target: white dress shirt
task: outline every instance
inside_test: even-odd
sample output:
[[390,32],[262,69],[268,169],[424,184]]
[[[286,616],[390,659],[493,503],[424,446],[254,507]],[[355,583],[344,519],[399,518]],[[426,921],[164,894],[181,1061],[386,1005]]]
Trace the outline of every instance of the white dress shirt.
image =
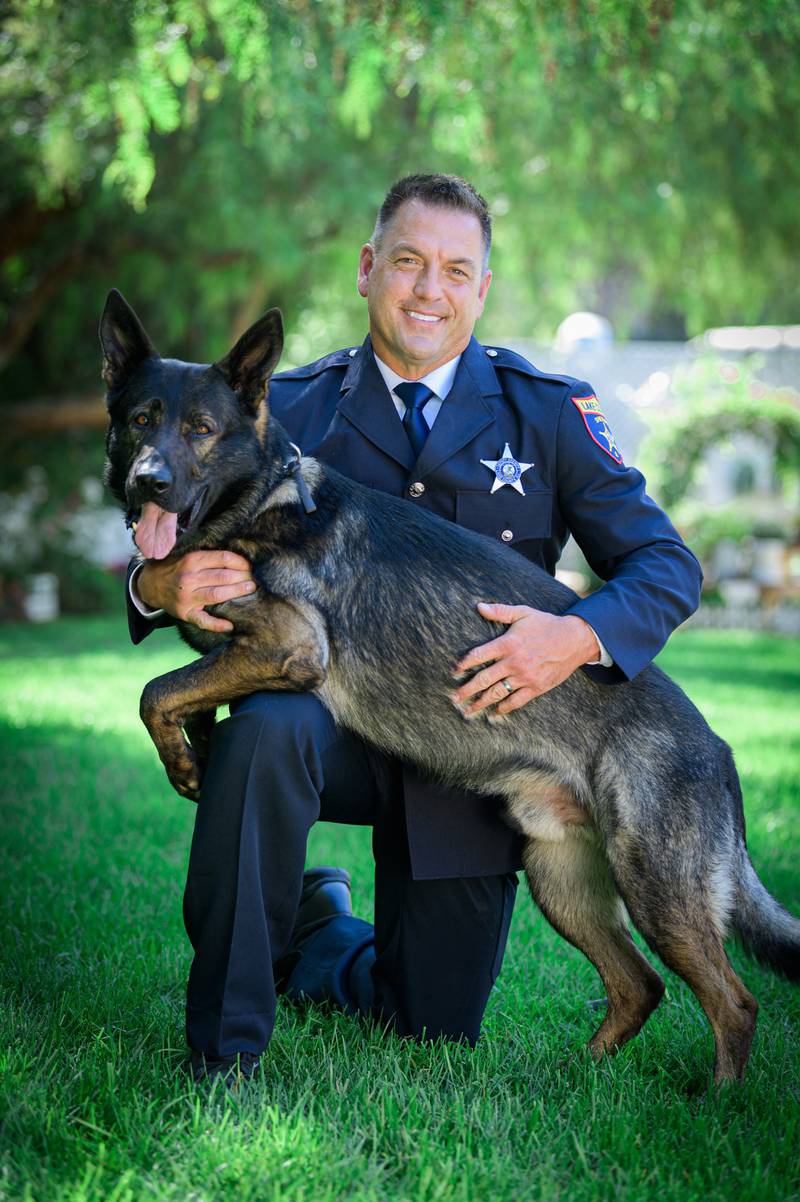
[[[452,388],[461,355],[435,369],[423,377],[418,382],[430,388],[434,394],[421,411],[430,429],[439,413],[442,403]],[[407,406],[394,390],[396,385],[407,381],[381,360],[372,350],[379,370],[391,394],[393,402],[402,421]]]

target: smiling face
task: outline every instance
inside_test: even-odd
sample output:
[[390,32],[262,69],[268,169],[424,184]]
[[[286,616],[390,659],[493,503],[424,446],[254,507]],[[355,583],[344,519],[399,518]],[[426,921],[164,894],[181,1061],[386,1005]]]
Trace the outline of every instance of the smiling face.
[[358,290],[367,299],[372,341],[375,353],[402,377],[416,380],[462,353],[469,341],[475,323],[482,312],[492,273],[484,270],[484,246],[480,221],[470,212],[411,200],[401,205],[382,233],[377,246],[366,244],[360,252]]

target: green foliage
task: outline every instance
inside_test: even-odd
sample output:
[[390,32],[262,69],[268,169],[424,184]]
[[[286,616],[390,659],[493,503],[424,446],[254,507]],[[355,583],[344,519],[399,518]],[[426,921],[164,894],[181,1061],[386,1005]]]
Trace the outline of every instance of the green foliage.
[[[184,661],[189,653],[172,632],[156,633],[139,649],[128,645],[122,615],[115,621],[63,621],[46,628],[0,628],[0,878],[0,1040],[0,1186],[4,1198],[45,1202],[399,1202],[611,1202],[729,1202],[733,1199],[786,1202],[797,1190],[800,991],[731,949],[736,968],[760,1002],[759,1024],[745,1085],[708,1093],[712,1042],[694,996],[669,972],[666,997],[641,1034],[616,1057],[597,1065],[580,1049],[599,1019],[586,1003],[602,990],[594,969],[547,925],[520,887],[507,953],[478,1048],[415,1044],[322,1008],[281,1006],[260,1081],[241,1098],[201,1097],[178,1071],[184,1052],[183,1002],[191,951],[181,924],[181,897],[195,808],[172,793],[137,713],[144,682]],[[797,782],[800,764],[800,676],[785,639],[690,630],[674,637],[661,659],[734,749],[743,780],[751,856],[768,888],[794,913],[800,912]],[[368,830],[322,823],[313,830],[310,863],[344,863],[353,874],[356,911],[371,914],[373,869]]]
[[356,254],[387,185],[405,171],[445,169],[465,174],[486,194],[496,213],[495,286],[484,323],[485,336],[548,334],[568,310],[577,306],[601,308],[624,331],[640,313],[682,315],[691,331],[723,322],[795,320],[798,305],[796,200],[800,169],[795,149],[799,92],[800,9],[771,0],[757,5],[734,0],[620,0],[607,4],[510,0],[440,1],[288,0],[88,0],[71,5],[11,0],[0,26],[0,162],[6,189],[4,259],[0,272],[1,347],[11,394],[43,393],[97,380],[92,331],[108,285],[121,286],[169,348],[194,358],[217,351],[267,304],[281,304],[289,321],[291,358],[305,358],[361,336],[366,315],[352,285]]
[[[639,449],[639,462],[653,494],[667,510],[689,546],[713,570],[713,552],[722,543],[743,543],[753,538],[778,538],[792,542],[800,526],[800,399],[790,391],[770,389],[758,379],[753,361],[734,364],[709,356],[677,371],[672,384],[672,403],[652,416],[650,429]],[[732,448],[735,438],[744,434],[753,436],[769,450],[783,494],[782,504],[772,493],[766,498],[751,491],[723,504],[712,505],[701,488],[710,450]],[[711,570],[706,591],[714,588]]]
[[737,366],[709,356],[676,373],[672,391],[676,402],[662,415],[655,414],[650,431],[640,447],[639,460],[649,482],[662,504],[670,511],[690,496],[700,467],[711,448],[726,443],[736,434],[749,433],[767,444],[774,456],[776,469],[788,484],[796,486],[800,473],[800,404],[795,394],[770,389],[758,380],[752,366],[746,363]]

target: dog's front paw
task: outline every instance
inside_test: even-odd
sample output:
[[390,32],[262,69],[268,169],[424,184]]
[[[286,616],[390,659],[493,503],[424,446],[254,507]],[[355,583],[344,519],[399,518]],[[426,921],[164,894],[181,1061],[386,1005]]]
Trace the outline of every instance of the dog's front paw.
[[200,765],[196,757],[189,752],[181,757],[179,762],[173,761],[165,764],[168,778],[174,789],[182,796],[193,801],[197,802],[199,798],[202,780],[202,773]]
[[182,796],[196,803],[199,801],[201,782],[197,776],[190,778],[186,781],[170,776],[170,782],[178,793]]

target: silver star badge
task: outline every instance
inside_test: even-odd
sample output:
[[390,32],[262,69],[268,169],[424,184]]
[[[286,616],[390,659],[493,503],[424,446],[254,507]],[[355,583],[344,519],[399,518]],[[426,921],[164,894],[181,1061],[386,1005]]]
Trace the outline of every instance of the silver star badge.
[[508,443],[506,443],[502,457],[496,461],[480,460],[481,464],[493,471],[495,476],[490,493],[493,493],[505,485],[509,485],[524,496],[524,492],[521,481],[521,475],[535,465],[531,463],[522,463],[516,460],[512,454]]

